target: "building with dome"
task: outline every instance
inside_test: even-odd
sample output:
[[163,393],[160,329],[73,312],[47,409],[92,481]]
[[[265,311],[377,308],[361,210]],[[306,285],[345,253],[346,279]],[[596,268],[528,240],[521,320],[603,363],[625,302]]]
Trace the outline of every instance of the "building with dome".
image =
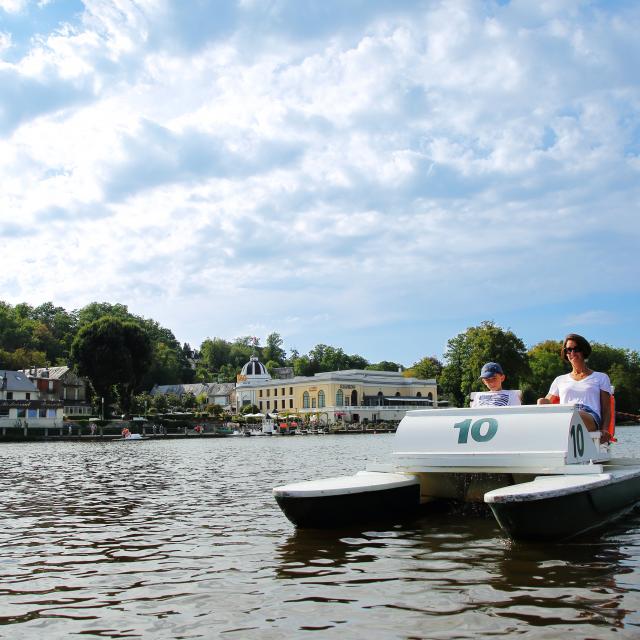
[[259,406],[257,399],[257,387],[263,383],[268,383],[272,379],[265,366],[259,360],[257,356],[251,356],[250,360],[242,367],[240,374],[237,375],[236,390],[235,398],[237,411],[241,410],[243,406],[250,405]]
[[429,408],[438,406],[436,379],[424,380],[406,377],[400,372],[365,370],[349,370],[318,373],[312,376],[292,376],[285,378],[272,378],[266,367],[253,355],[237,377],[236,394],[236,410],[240,411],[244,405],[255,405],[261,413],[283,415],[294,414],[303,416],[309,414],[322,422],[331,423],[339,421],[350,422],[371,422],[400,420],[408,409]]

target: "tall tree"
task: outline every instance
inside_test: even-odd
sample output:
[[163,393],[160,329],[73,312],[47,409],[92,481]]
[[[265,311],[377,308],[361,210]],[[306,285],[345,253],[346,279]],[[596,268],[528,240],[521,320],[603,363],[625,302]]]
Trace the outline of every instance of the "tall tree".
[[467,404],[471,391],[483,389],[478,375],[482,366],[486,361],[495,361],[500,363],[506,373],[508,388],[518,388],[522,379],[530,374],[525,345],[513,332],[500,328],[490,321],[484,321],[479,326],[471,328],[449,340],[445,354],[446,364],[443,369],[441,379],[443,390],[460,406]]
[[266,361],[274,361],[278,363],[278,366],[282,366],[286,359],[286,352],[283,346],[283,340],[279,333],[273,332],[267,336],[266,345],[263,350],[263,356]]
[[131,398],[151,363],[152,353],[151,341],[143,329],[136,323],[107,316],[84,325],[73,342],[71,356],[79,374],[88,377],[96,393],[105,399],[107,408],[114,395],[115,386],[124,411],[128,412]]

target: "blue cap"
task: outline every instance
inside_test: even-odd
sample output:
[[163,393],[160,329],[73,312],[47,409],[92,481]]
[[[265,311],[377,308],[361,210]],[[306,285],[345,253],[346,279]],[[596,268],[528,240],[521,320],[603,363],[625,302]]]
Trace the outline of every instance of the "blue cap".
[[491,362],[487,362],[482,368],[480,378],[488,378],[492,377],[497,374],[501,374],[504,375],[502,368],[499,363]]

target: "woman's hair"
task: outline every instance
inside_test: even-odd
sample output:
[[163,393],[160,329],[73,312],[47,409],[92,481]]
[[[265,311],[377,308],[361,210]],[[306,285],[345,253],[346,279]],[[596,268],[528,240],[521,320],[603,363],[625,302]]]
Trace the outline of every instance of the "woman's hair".
[[564,338],[561,352],[561,356],[564,360],[568,360],[565,350],[566,343],[570,340],[574,341],[580,349],[583,354],[585,359],[589,357],[592,351],[591,347],[588,341],[582,336],[574,333],[570,333]]

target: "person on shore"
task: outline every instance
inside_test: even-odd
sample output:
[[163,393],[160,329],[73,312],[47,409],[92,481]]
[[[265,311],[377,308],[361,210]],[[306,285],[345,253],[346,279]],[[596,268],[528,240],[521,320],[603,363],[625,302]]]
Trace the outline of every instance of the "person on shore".
[[570,373],[556,377],[551,384],[548,394],[543,398],[538,399],[537,404],[546,404],[558,402],[562,404],[573,404],[579,409],[580,415],[588,431],[601,431],[601,442],[606,443],[610,441],[610,434],[608,428],[610,420],[610,398],[612,390],[609,378],[605,373],[594,371],[588,367],[587,361],[592,350],[588,341],[583,337],[574,333],[569,333],[564,339],[561,354],[562,358],[571,364],[572,369]]
[[474,393],[472,398],[471,407],[491,406],[513,406],[521,404],[520,390],[505,390],[501,388],[506,376],[500,364],[495,362],[488,362],[481,368],[480,378],[489,391]]

